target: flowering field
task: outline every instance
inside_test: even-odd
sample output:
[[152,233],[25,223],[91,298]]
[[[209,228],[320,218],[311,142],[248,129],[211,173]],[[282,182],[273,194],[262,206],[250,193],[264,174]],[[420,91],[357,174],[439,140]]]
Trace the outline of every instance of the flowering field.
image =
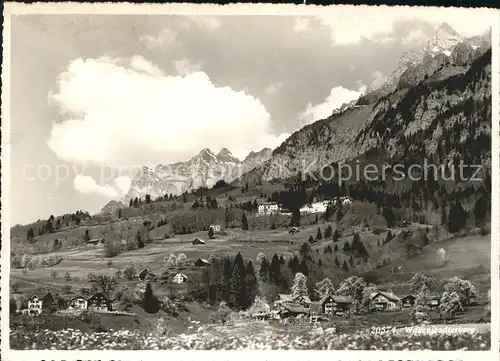
[[127,330],[87,333],[74,329],[67,329],[55,331],[33,332],[20,329],[10,332],[11,349],[56,349],[63,350],[100,349],[115,350],[138,349],[196,349],[200,350],[215,349],[235,350],[248,349],[294,349],[301,350],[314,349],[359,350],[487,350],[491,347],[490,338],[490,332],[478,333],[423,335],[419,334],[385,333],[379,333],[373,334],[369,331],[360,331],[353,333],[338,334],[333,328],[325,329],[318,327],[311,328],[300,333],[282,329],[269,332],[254,332],[247,334],[240,332],[235,332],[230,325],[223,330],[208,327],[204,328],[200,327],[196,332],[171,336],[160,336],[154,333],[145,334],[140,332]]

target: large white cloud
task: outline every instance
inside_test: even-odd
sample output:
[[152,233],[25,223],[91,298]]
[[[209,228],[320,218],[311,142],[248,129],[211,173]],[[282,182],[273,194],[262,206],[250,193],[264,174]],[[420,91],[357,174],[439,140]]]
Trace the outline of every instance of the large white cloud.
[[74,189],[84,194],[95,194],[111,198],[120,195],[116,188],[114,188],[108,185],[98,185],[92,177],[88,176],[81,175],[77,175],[73,181],[73,185]]
[[206,147],[217,149],[226,147],[239,157],[244,157],[248,152],[266,147],[275,147],[286,135],[277,136],[272,133],[270,115],[260,101],[249,94],[226,87],[216,87],[205,73],[197,72],[182,76],[162,75],[161,70],[143,58],[135,57],[125,65],[124,60],[107,58],[74,60],[57,79],[57,90],[49,96],[50,100],[59,107],[65,120],[53,124],[48,142],[49,147],[62,159],[76,163],[90,163],[115,167],[136,166],[147,163],[168,163],[188,159]]
[[300,120],[303,125],[312,123],[318,120],[327,118],[332,114],[334,110],[339,109],[343,105],[359,98],[360,95],[366,90],[366,86],[362,85],[358,91],[347,89],[341,86],[337,86],[332,89],[325,101],[319,104],[313,105],[310,102],[307,106],[305,111],[299,116]]

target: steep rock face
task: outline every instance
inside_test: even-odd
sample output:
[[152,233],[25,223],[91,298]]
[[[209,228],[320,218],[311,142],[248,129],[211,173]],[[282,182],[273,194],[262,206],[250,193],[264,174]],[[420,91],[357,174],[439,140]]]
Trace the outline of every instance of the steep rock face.
[[252,152],[242,161],[235,157],[228,149],[223,148],[215,155],[210,149],[206,148],[186,162],[179,162],[168,165],[158,165],[153,167],[143,166],[141,170],[132,181],[130,188],[123,200],[124,204],[135,197],[144,199],[145,195],[149,194],[152,199],[164,196],[171,193],[176,195],[202,187],[211,187],[219,180],[224,180],[229,183],[251,169],[266,161],[271,155],[272,149],[266,148],[258,152]]
[[[354,158],[369,154],[373,151],[382,152],[389,162],[400,161],[404,163],[411,162],[414,153],[433,160],[436,164],[444,164],[451,160],[462,159],[470,164],[481,164],[487,167],[491,162],[491,105],[491,49],[465,67],[452,66],[450,62],[441,63],[443,67],[425,80],[401,89],[397,89],[372,105],[356,106],[307,126],[294,133],[279,147],[273,152],[273,156],[263,167],[257,168],[244,175],[244,181],[258,184],[264,181],[281,180],[300,175],[303,171],[315,173],[331,163],[351,162]],[[439,55],[427,60],[439,65],[444,58]],[[484,145],[479,144],[484,140]]]
[[390,98],[382,99],[374,108],[375,114],[372,121],[361,131],[357,138],[357,145],[363,153],[376,149],[384,149],[392,161],[407,161],[414,158],[412,154],[431,159],[439,164],[444,164],[450,161],[463,160],[465,164],[481,164],[487,168],[491,166],[491,49],[472,62],[465,71],[442,78],[442,74],[438,74],[407,90],[401,99],[395,103]]
[[360,97],[357,104],[361,105],[372,104],[395,90],[413,86],[441,69],[445,66],[452,64],[456,66],[469,66],[473,60],[485,52],[490,46],[491,38],[488,34],[471,38],[465,38],[461,36],[452,28],[447,23],[443,23],[436,31],[434,35],[428,42],[424,49],[416,49],[403,53],[396,69],[390,73],[382,86],[377,89],[368,89],[367,93]]

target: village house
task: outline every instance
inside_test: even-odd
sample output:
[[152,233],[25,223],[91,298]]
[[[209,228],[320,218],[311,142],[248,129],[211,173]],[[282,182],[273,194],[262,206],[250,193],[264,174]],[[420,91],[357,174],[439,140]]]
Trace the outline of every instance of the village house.
[[40,315],[42,312],[42,308],[43,302],[36,294],[29,299],[28,304],[28,312],[26,312],[30,315]]
[[402,298],[401,297],[402,307],[406,309],[415,306],[416,296],[412,294],[408,294],[410,295],[407,295]]
[[99,292],[90,297],[87,301],[87,307],[89,310],[102,311],[111,311],[112,309],[111,301],[104,294],[100,292]]
[[401,309],[401,299],[397,296],[392,293],[380,291],[381,292],[373,293],[370,297],[370,302],[369,306],[370,310],[385,311],[393,311]]
[[187,282],[188,278],[185,274],[181,273],[176,273],[172,279],[173,282],[177,284],[181,284]]
[[68,307],[68,309],[73,310],[83,310],[87,309],[87,300],[82,296],[77,296],[70,299]]
[[332,315],[336,314],[341,313],[350,309],[354,301],[351,297],[345,296],[332,295],[328,295],[324,297],[319,301],[320,305],[321,305],[322,313],[326,315]]
[[281,318],[294,317],[301,315],[307,316],[309,313],[307,309],[303,306],[297,303],[284,303],[278,305],[278,312]]
[[196,268],[197,267],[204,267],[210,265],[210,262],[208,260],[201,258],[200,258],[196,260],[194,264]]
[[297,227],[292,227],[289,230],[289,232],[290,234],[294,234],[300,232],[300,229]]
[[278,214],[280,209],[280,208],[277,202],[266,202],[258,205],[258,215],[261,216],[265,215]]
[[429,294],[428,305],[429,307],[433,309],[437,308],[440,306],[441,300],[441,296],[438,294],[431,294],[430,296]]
[[288,209],[282,208],[280,210],[280,214],[286,216],[290,216],[292,215],[292,211]]
[[193,245],[206,244],[206,242],[199,238],[195,238],[192,243]]
[[219,233],[221,232],[221,228],[220,225],[216,224],[212,225],[211,226],[210,224],[209,229],[212,229],[214,233]]

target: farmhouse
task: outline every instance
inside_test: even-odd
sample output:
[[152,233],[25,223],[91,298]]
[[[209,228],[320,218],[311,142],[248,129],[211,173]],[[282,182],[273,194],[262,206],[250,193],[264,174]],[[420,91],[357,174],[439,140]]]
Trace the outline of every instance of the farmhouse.
[[185,274],[181,273],[177,273],[173,278],[172,281],[177,284],[181,284],[186,282],[188,279],[188,278]]
[[42,306],[43,302],[36,294],[29,299],[28,304],[28,309],[27,313],[30,315],[40,315],[42,312]]
[[354,302],[352,298],[347,296],[327,295],[320,300],[321,309],[323,314],[327,315],[331,315],[335,314],[339,312],[343,312],[350,309],[353,302]]
[[401,302],[400,298],[393,294],[393,293],[380,291],[371,295],[370,300],[370,304],[369,306],[370,310],[386,311],[390,311],[399,310],[401,307]]
[[288,209],[282,208],[281,210],[280,208],[280,213],[281,215],[290,216],[292,215],[292,211]]
[[282,303],[284,304],[279,304],[278,308],[278,312],[281,318],[291,317],[295,317],[299,315],[308,315],[308,310],[303,306],[297,303]]
[[276,307],[277,306],[291,303],[296,304],[297,304],[305,308],[309,308],[311,304],[311,299],[307,296],[303,296],[293,297],[292,295],[286,294],[279,294],[278,298],[275,302]]
[[194,262],[196,263],[194,263],[196,267],[204,267],[211,264],[210,263],[208,260],[201,258],[198,259]]
[[69,306],[67,307],[71,310],[83,310],[87,309],[87,300],[82,296],[76,296],[69,301]]
[[91,297],[87,300],[87,307],[89,310],[102,311],[111,311],[112,307],[111,302],[103,293],[98,292]]
[[212,225],[211,226],[210,224],[209,229],[212,229],[214,233],[215,232],[221,232],[221,228],[220,225],[216,224]]
[[300,229],[296,227],[291,227],[289,231],[290,234],[294,234],[300,232]]
[[194,245],[205,244],[207,243],[199,238],[195,238],[192,243]]
[[429,296],[428,306],[432,308],[436,308],[439,307],[441,300],[441,296],[438,294],[433,294]]
[[416,296],[412,294],[410,294],[405,296],[401,299],[403,309],[404,308],[410,308],[414,306],[416,298]]
[[280,208],[277,202],[266,202],[259,205],[258,206],[258,215],[263,216],[261,215],[265,215],[278,214],[280,209]]

